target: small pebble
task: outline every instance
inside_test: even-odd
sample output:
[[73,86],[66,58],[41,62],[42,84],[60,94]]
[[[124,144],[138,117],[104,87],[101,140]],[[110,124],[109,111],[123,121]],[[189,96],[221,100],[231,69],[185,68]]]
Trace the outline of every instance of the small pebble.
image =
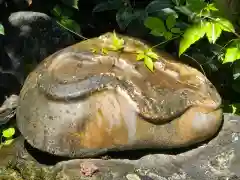
[[135,174],[127,174],[126,177],[128,180],[141,180],[139,176]]

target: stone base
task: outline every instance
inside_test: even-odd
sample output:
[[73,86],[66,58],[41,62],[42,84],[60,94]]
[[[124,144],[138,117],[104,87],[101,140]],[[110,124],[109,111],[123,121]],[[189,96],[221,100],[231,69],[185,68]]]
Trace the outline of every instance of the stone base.
[[[44,179],[53,179],[57,178],[58,180],[69,179],[101,179],[108,180],[117,179],[121,180],[125,179],[130,180],[160,180],[201,180],[212,180],[224,178],[228,178],[232,180],[240,179],[240,175],[239,171],[240,167],[240,117],[227,114],[225,114],[223,127],[219,134],[213,139],[210,142],[199,147],[177,155],[155,154],[146,155],[136,160],[122,159],[84,159],[64,160],[54,165],[47,165],[40,164],[35,160],[40,157],[33,158],[23,147],[23,140],[21,136],[13,145],[0,150],[0,166],[6,166],[8,160],[12,160],[9,167],[12,167],[12,169],[0,168],[0,179],[3,177],[14,177],[19,180],[19,175],[24,179],[35,179],[39,178]],[[47,158],[48,157],[41,156],[41,158]],[[15,169],[15,173],[14,173],[13,168]]]

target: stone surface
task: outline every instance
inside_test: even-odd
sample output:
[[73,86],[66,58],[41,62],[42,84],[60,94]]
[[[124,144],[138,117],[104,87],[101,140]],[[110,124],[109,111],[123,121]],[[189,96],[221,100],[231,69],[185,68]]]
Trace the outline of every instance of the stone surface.
[[[150,47],[136,39],[118,35],[125,40],[124,50],[120,51],[113,51],[109,50],[107,54],[100,53],[103,48],[108,49],[112,46],[112,33],[107,33],[98,37],[75,44],[53,54],[44,60],[28,77],[20,93],[19,105],[17,109],[17,122],[19,129],[28,142],[35,148],[57,155],[75,157],[92,157],[110,151],[115,151],[150,148],[170,149],[189,146],[211,138],[219,129],[222,124],[221,99],[217,91],[206,77],[195,69],[176,61],[166,53],[158,52],[159,57],[155,64],[155,71],[151,72],[145,67],[143,61],[136,61],[136,52]],[[93,48],[98,52],[92,52]]]
[[12,13],[6,21],[2,22],[4,26],[5,30],[5,36],[0,37],[0,45],[1,49],[0,56],[0,96],[0,104],[4,101],[5,96],[9,96],[13,94],[19,93],[21,86],[29,72],[33,70],[38,63],[49,55],[60,49],[61,49],[76,42],[76,41],[71,33],[67,31],[55,22],[55,21],[45,14],[37,12],[23,11]]
[[23,62],[28,64],[35,65],[51,54],[63,48],[76,42],[71,33],[67,31],[59,25],[47,15],[42,13],[36,12],[22,11],[24,12],[16,12],[11,14],[8,19],[8,23],[5,26],[6,35],[5,38],[5,49],[8,54],[13,61],[15,60],[14,66],[23,66]]
[[[217,136],[212,139],[211,141],[200,146],[175,155],[171,155],[164,153],[153,154],[150,152],[146,152],[146,154],[141,157],[134,160],[126,159],[110,159],[106,160],[98,159],[77,159],[61,161],[54,165],[50,166],[38,163],[34,157],[30,153],[32,152],[24,149],[23,143],[23,139],[19,138],[14,146],[19,148],[8,148],[9,152],[5,149],[0,150],[0,158],[2,161],[2,157],[7,157],[12,160],[8,166],[0,163],[0,179],[13,179],[19,180],[23,179],[34,180],[42,179],[51,180],[73,180],[77,179],[86,180],[96,180],[100,179],[109,180],[115,179],[120,180],[198,180],[236,180],[240,179],[239,167],[240,161],[240,116],[233,116],[229,114],[224,114],[224,124]],[[40,159],[51,159],[48,155],[44,156],[42,154],[38,154]],[[93,172],[87,175],[82,170]],[[94,171],[90,171],[92,167]],[[84,170],[82,168],[84,163]],[[18,149],[17,154],[16,149]]]
[[13,143],[7,146],[2,146],[1,144],[0,149],[0,167],[4,167],[7,166],[10,161],[15,158],[16,155],[19,150],[19,149],[23,149],[18,147],[24,146],[23,145],[23,138],[18,138],[14,140]]
[[16,110],[16,108],[18,104],[18,100],[19,96],[15,95],[10,95],[12,96],[7,97],[3,104],[0,107],[0,125],[6,124],[8,122],[14,117]]

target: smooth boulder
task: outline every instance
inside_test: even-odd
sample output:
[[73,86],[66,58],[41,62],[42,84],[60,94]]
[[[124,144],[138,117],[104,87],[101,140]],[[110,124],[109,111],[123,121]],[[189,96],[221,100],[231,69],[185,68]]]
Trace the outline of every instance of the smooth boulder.
[[222,123],[221,98],[212,83],[199,71],[176,60],[166,53],[154,50],[159,56],[158,60],[154,62],[155,68],[153,73],[145,67],[144,62],[136,60],[138,50],[150,49],[150,46],[135,38],[119,35],[124,41],[124,49],[117,51],[110,51],[103,54],[101,50],[110,48],[112,44],[112,33],[107,33],[98,37],[86,40],[63,49],[51,55],[41,62],[34,71],[29,74],[20,93],[19,104],[16,114],[18,128],[28,142],[34,147],[49,153],[62,156],[77,157],[91,157],[111,151],[120,151],[130,149],[155,148],[164,149],[186,147],[212,138],[220,128]]

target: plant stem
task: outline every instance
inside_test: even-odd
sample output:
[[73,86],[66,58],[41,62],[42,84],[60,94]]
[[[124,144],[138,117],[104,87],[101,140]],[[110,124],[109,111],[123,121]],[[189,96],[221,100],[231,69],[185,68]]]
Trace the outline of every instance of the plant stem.
[[204,75],[205,76],[206,76],[205,72],[202,66],[197,60],[190,56],[185,53],[183,55],[187,57],[188,57],[193,60],[198,64],[202,71]]
[[160,46],[174,39],[180,38],[179,37],[183,34],[178,35],[180,36],[176,36],[170,39],[157,44],[151,47],[151,49],[154,48],[158,46]]
[[58,24],[67,30],[81,38],[86,40],[89,39],[75,32],[63,25],[57,21],[56,20],[57,24]]
[[[219,55],[221,53],[218,53],[214,55],[210,58],[211,59],[206,62],[200,65],[204,65],[212,61],[215,57]],[[232,42],[233,41],[238,39],[233,39],[231,40],[223,46],[220,50],[220,52],[224,50],[226,46]]]

